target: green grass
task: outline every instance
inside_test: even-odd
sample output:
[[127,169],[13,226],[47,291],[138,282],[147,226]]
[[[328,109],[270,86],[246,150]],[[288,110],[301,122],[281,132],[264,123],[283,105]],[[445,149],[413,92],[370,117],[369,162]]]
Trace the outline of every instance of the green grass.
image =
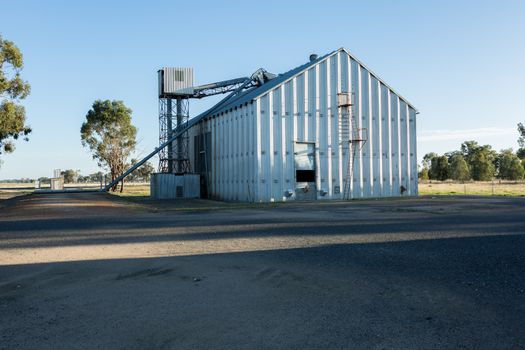
[[141,183],[137,184],[131,183],[125,183],[124,188],[124,190],[121,194],[120,189],[120,185],[116,192],[109,191],[108,193],[122,197],[149,197],[150,195],[150,186],[149,184]]

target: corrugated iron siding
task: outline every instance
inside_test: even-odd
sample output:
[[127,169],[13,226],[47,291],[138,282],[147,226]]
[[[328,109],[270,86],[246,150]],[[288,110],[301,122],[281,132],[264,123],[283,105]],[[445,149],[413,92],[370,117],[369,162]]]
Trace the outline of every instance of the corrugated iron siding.
[[194,159],[195,146],[194,141],[194,135],[206,132],[211,132],[211,148],[207,153],[211,158],[211,168],[209,172],[208,184],[211,197],[220,199],[253,202],[259,200],[256,193],[257,187],[257,177],[258,173],[256,167],[257,162],[256,155],[257,145],[256,120],[254,104],[247,104],[222,114],[216,117],[208,119],[190,129],[190,142],[189,147],[190,159]]
[[205,121],[203,125],[194,127],[191,131],[192,135],[205,131],[212,131],[212,165],[210,182],[211,196],[226,200],[253,201],[267,202],[293,200],[285,196],[285,191],[295,189],[294,142],[315,142],[317,177],[317,189],[327,193],[323,196],[318,192],[318,199],[340,199],[343,194],[334,192],[336,185],[342,190],[349,155],[343,152],[338,140],[338,121],[337,92],[351,92],[355,94],[353,111],[360,128],[368,128],[368,140],[356,154],[352,187],[352,198],[363,198],[401,196],[401,185],[408,190],[402,195],[417,195],[416,118],[416,111],[344,51],[339,52],[255,99],[253,103],[237,107]]
[[[192,88],[194,84],[193,72],[193,68],[163,67],[159,73],[159,94],[173,94],[177,92],[181,92]],[[160,78],[163,79],[161,84]]]

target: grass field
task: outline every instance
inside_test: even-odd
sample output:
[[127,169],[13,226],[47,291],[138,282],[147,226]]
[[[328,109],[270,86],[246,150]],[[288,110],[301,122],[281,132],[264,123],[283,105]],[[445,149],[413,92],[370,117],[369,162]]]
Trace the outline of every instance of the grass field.
[[[494,181],[494,183],[490,182],[470,182],[465,184],[449,182],[427,182],[419,184],[419,195],[476,195],[489,196],[493,195],[502,196],[525,196],[525,182]],[[150,193],[149,184],[126,184],[123,193],[118,192],[112,193],[121,196],[149,196]]]
[[[0,201],[14,197],[31,193],[35,191],[34,183],[0,183]],[[94,189],[98,189],[100,186],[100,184],[94,183],[86,183],[78,184],[65,184],[65,188]],[[49,183],[41,185],[40,189],[49,189],[50,187]]]
[[28,183],[0,183],[0,201],[14,197],[34,192],[34,184]]
[[149,183],[125,183],[124,188],[124,190],[121,194],[120,189],[120,184],[118,190],[115,192],[108,192],[111,194],[124,197],[148,197],[150,194],[150,187]]
[[9,189],[1,188],[0,191],[0,201],[14,197],[30,193],[34,192],[33,191],[32,189]]
[[[525,196],[525,182],[496,181],[492,182],[469,182],[464,184],[451,182],[424,182],[419,184],[419,195],[476,195],[489,196],[493,195],[500,196]],[[0,200],[6,199],[33,192],[34,188],[32,184],[22,183],[6,184],[8,183],[0,183]],[[109,192],[112,194],[124,197],[148,197],[150,194],[150,188],[148,183],[125,183],[124,193],[116,192]],[[72,187],[86,186],[86,184],[79,185],[77,184],[67,184],[65,188]],[[96,184],[87,184],[91,186],[97,187]]]
[[[34,192],[35,188],[33,183],[0,183],[0,200],[3,200],[22,195]],[[149,183],[125,183],[125,189],[123,193],[117,192],[109,192],[119,196],[127,197],[131,196],[136,197],[148,197],[150,194],[150,190]],[[85,183],[79,184],[73,183],[75,184],[65,184],[65,189],[71,188],[88,189],[96,189],[100,188],[100,184],[96,183]],[[41,186],[42,189],[49,189],[49,184]]]
[[469,182],[464,184],[451,182],[425,182],[419,184],[419,195],[476,195],[489,196],[493,195],[500,196],[525,196],[525,182],[496,181],[492,182]]

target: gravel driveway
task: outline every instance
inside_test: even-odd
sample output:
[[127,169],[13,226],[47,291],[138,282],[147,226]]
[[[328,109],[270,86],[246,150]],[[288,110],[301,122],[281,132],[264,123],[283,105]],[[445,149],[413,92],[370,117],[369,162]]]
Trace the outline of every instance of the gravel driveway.
[[175,210],[167,203],[160,207],[148,202],[139,205],[104,194],[70,194],[27,195],[10,201],[0,209],[0,349],[145,348],[200,349],[525,349],[525,199],[492,197],[424,198],[419,199],[304,203],[213,209]]

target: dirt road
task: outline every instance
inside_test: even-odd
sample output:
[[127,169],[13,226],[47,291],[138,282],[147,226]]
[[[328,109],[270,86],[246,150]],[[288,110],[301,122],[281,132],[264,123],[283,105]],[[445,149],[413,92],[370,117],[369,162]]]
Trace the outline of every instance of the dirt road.
[[450,198],[291,204],[260,208],[185,211],[153,210],[101,194],[64,194],[60,195],[33,195],[13,200],[0,210],[0,349],[47,349],[63,348],[272,349],[508,349],[525,348],[525,198]]

